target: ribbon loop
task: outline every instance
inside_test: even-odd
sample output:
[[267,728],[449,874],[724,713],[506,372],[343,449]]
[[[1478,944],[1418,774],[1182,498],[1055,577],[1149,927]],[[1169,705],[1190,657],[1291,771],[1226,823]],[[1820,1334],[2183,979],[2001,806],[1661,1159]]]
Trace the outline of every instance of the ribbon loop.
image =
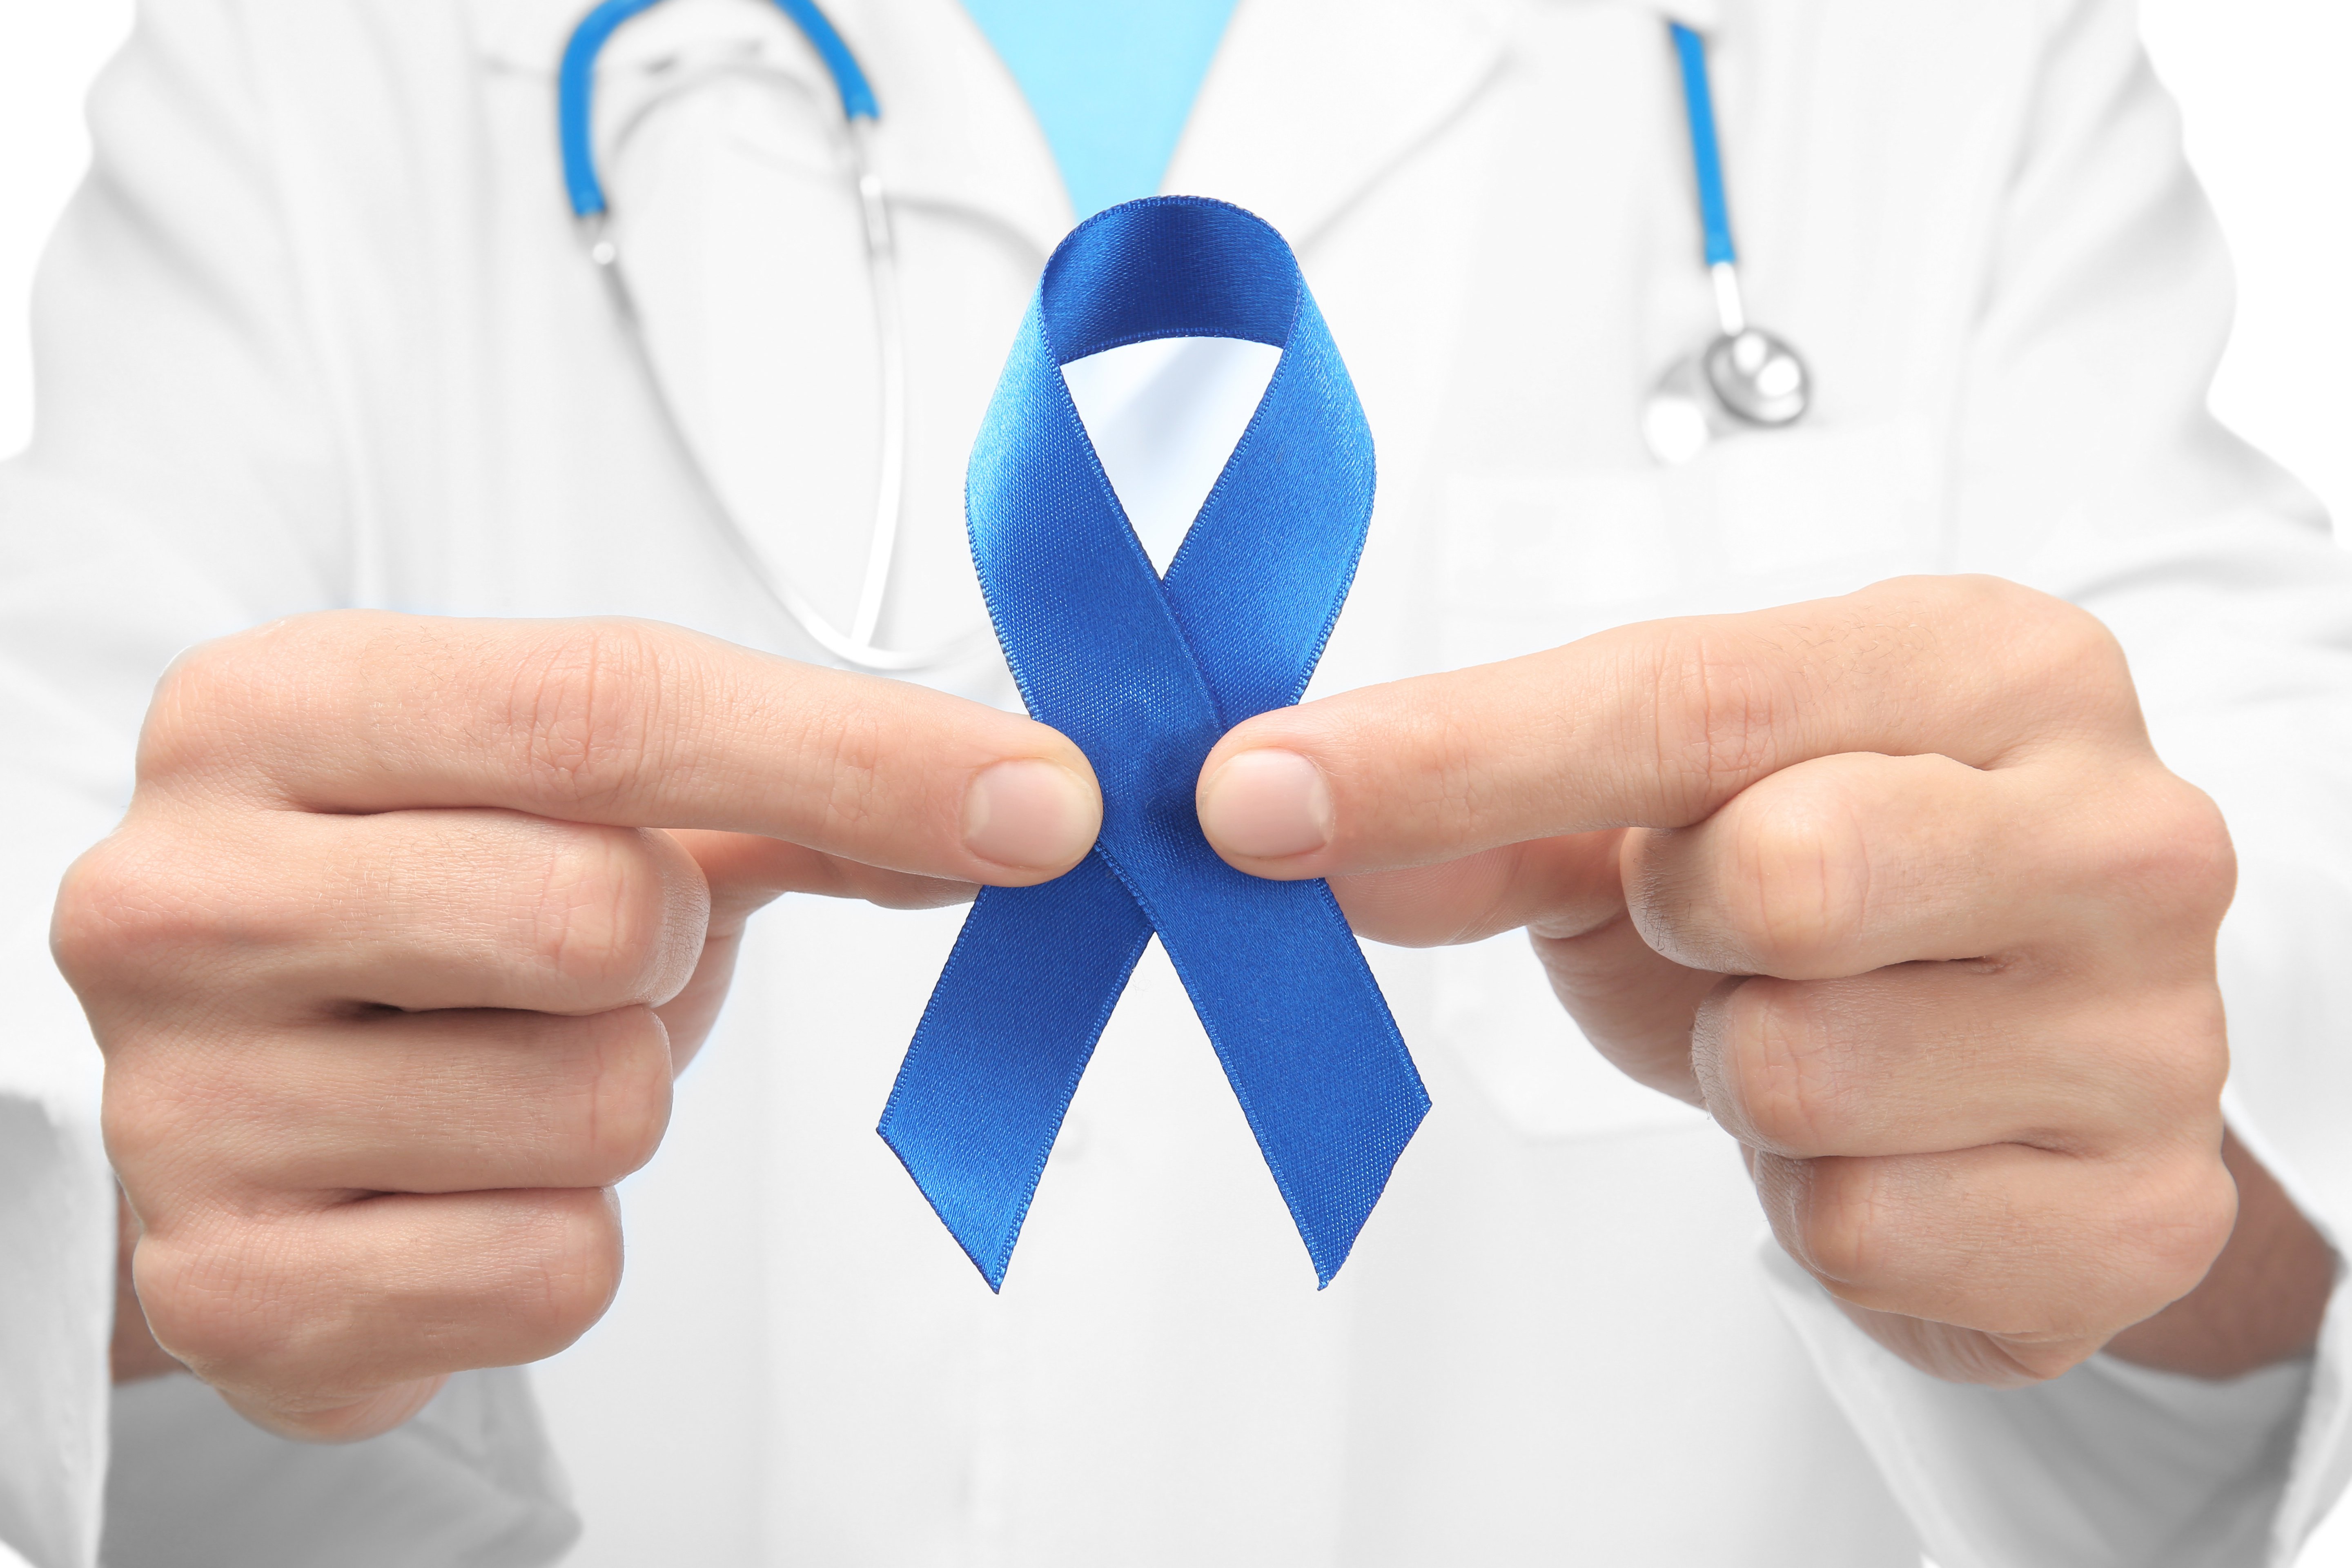
[[[1287,247],[1269,226],[1236,206],[1198,198],[1162,196],[1108,209],[1073,231],[1048,263],[983,424],[968,468],[967,513],[974,558],[995,626],[1030,713],[1082,747],[1104,789],[1104,828],[1087,861],[1055,882],[980,894],[923,1016],[878,1129],[992,1289],[997,1289],[1078,1078],[1150,936],[1157,931],[1186,987],[1324,1285],[1341,1265],[1430,1102],[1370,970],[1326,883],[1266,881],[1234,870],[1205,842],[1193,806],[1198,769],[1226,728],[1302,695],[1351,583],[1370,514],[1374,481],[1371,437],[1344,367]],[[1165,575],[1155,573],[1095,454],[1061,373],[1062,364],[1129,343],[1175,336],[1245,338],[1283,351],[1263,398]]]

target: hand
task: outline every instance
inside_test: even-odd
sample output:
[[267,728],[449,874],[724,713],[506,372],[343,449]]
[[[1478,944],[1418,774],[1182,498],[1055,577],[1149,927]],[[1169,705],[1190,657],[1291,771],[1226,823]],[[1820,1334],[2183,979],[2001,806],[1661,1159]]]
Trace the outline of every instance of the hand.
[[1209,838],[1236,868],[1269,878],[1329,877],[1359,931],[1394,943],[1462,942],[1525,925],[1561,1000],[1596,1047],[1632,1077],[1703,1106],[1738,1140],[1779,1241],[1880,1342],[1939,1376],[1996,1384],[2053,1376],[2176,1301],[2202,1315],[2189,1331],[2136,1331],[2155,1361],[2220,1373],[2290,1354],[2310,1343],[2333,1272],[2324,1244],[2263,1175],[2260,1266],[2215,1270],[2231,1300],[2187,1302],[2231,1237],[2237,1203],[2217,1101],[2228,1062],[2213,942],[2235,879],[2231,844],[2213,804],[2162,767],[2148,743],[2122,652],[2092,616],[1991,579],[1910,579],[1780,611],[1633,626],[1519,660],[1356,692],[1255,718],[1229,733],[1203,765],[1197,801]]
[[1030,884],[1060,874],[1091,846],[1101,811],[1091,768],[1071,742],[1036,723],[908,685],[808,668],[647,623],[455,622],[352,612],[288,620],[195,651],[166,676],[147,721],[132,805],[120,829],[71,868],[58,900],[54,947],[106,1053],[105,1135],[137,1219],[136,1292],[159,1342],[257,1422],[291,1436],[351,1439],[397,1426],[456,1369],[522,1363],[560,1350],[601,1315],[617,1284],[621,1241],[609,1186],[651,1156],[667,1123],[671,1081],[716,1016],[746,918],[780,890],[814,890],[911,907],[968,897],[971,883]]

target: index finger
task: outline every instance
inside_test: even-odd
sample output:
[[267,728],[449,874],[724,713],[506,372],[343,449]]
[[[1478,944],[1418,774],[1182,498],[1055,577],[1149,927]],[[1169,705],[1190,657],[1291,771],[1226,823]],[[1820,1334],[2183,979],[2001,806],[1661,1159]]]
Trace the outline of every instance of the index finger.
[[281,621],[195,650],[164,678],[141,742],[141,790],[153,795],[237,797],[261,806],[340,814],[436,807],[499,807],[580,823],[761,834],[887,869],[963,881],[1022,886],[1060,874],[1085,855],[1100,823],[1100,800],[1090,764],[1068,739],[1028,719],[898,681],[816,668],[647,621],[465,620],[335,611]]
[[1197,798],[1203,832],[1230,863],[1261,877],[1322,877],[1421,865],[1533,839],[1624,826],[1678,828],[1701,821],[1755,781],[1804,760],[1853,752],[1946,755],[1980,769],[2019,763],[2046,746],[2094,735],[2146,740],[2119,647],[2095,618],[2058,600],[1991,578],[1897,578],[1850,595],[1759,612],[1626,626],[1521,659],[1375,687],[1264,714],[1234,728],[1204,762]]

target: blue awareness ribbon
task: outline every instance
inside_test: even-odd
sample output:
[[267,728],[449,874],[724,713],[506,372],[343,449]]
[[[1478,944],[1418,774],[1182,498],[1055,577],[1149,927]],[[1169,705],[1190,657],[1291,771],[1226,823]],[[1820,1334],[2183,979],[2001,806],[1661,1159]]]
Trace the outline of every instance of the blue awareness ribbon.
[[[1327,883],[1260,879],[1230,868],[1208,845],[1195,815],[1195,781],[1208,752],[1233,723],[1300,699],[1346,597],[1364,542],[1374,491],[1373,443],[1349,376],[1286,243],[1254,214],[1206,198],[1155,197],[1110,207],[1073,230],[1048,260],[971,455],[965,497],[972,553],[997,633],[1029,711],[1084,750],[1102,786],[1105,818],[1096,848],[1069,874],[1034,888],[982,889],[937,984],[884,1112],[878,1131],[993,1290],[998,1288],[1079,1077],[1148,942],[1156,931],[1189,994],[1324,1286],[1339,1270],[1431,1102],[1373,976]],[[1174,337],[1242,338],[1282,350],[1265,395],[1162,579],[1146,555],[1089,441],[1060,366],[1123,344]]]

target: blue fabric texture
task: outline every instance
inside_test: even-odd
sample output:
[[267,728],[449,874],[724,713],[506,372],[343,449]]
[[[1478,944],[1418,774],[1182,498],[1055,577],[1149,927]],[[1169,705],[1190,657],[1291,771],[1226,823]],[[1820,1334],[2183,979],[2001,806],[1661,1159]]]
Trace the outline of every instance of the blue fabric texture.
[[[878,1129],[992,1289],[998,1288],[1068,1104],[1112,1009],[1152,933],[1157,931],[1213,1043],[1323,1285],[1338,1272],[1430,1102],[1378,986],[1326,883],[1257,879],[1229,868],[1206,843],[1194,811],[1196,775],[1210,749],[1233,723],[1300,699],[1348,592],[1365,538],[1374,490],[1373,445],[1349,376],[1286,245],[1263,220],[1224,203],[1168,196],[1115,206],[1074,230],[1048,262],[977,439],[967,474],[967,510],[973,555],[996,628],[1030,712],[1081,746],[1102,784],[1106,816],[1097,846],[1076,869],[1038,888],[982,890],[929,1001]],[[1162,580],[1155,573],[1092,448],[1059,366],[1127,342],[1184,336],[1242,338],[1283,350],[1262,401]]]
[[1082,219],[1118,203],[1158,191],[1233,10],[1235,0],[965,0],[966,7],[1018,83],[1055,157],[1076,216]]

